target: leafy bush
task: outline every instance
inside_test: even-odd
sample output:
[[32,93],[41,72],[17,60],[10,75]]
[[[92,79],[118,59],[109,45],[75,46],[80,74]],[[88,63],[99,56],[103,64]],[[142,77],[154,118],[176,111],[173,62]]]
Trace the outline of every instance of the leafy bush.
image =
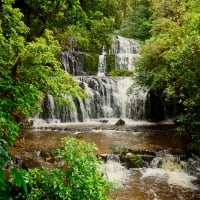
[[7,149],[7,147],[8,143],[3,139],[0,139],[0,200],[3,200],[12,199],[12,191],[10,186],[7,180],[10,177],[12,177],[12,182],[16,184],[14,185],[19,188],[23,187],[24,192],[27,192],[27,187],[23,177],[25,175],[26,171],[24,170],[19,170],[12,161],[11,158],[11,156]]
[[200,122],[198,118],[200,116],[197,116],[197,118],[194,118],[194,116],[184,115],[186,114],[182,114],[177,117],[176,124],[179,125],[177,129],[178,131],[178,133],[186,135],[187,133],[187,135],[191,135],[191,139],[198,144],[200,144]]
[[62,167],[49,169],[44,167],[40,169],[30,169],[24,176],[28,189],[28,193],[20,193],[17,198],[29,200],[40,200],[44,199],[47,200],[58,199],[65,200],[63,199],[76,200],[105,200],[107,199],[106,195],[108,191],[109,185],[107,179],[100,171],[100,162],[94,154],[94,152],[96,149],[95,145],[80,141],[74,138],[64,138],[62,141],[62,148],[56,151],[58,162],[63,163]]
[[89,200],[87,199],[101,200],[106,199],[106,193],[108,190],[108,183],[106,179],[100,171],[100,162],[94,154],[95,149],[96,151],[96,146],[92,144],[89,144],[83,141],[79,141],[74,138],[65,138],[62,140],[63,148],[57,151],[57,152],[60,159],[66,162],[65,168],[68,179],[68,184],[72,189],[71,193],[72,199]]

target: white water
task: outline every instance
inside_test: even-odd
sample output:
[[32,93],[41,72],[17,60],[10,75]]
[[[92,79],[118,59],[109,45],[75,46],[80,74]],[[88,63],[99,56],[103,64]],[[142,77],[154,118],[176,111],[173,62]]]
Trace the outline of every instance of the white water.
[[[70,122],[62,122],[58,119],[49,119],[48,121],[37,117],[36,118],[32,118],[29,120],[33,121],[33,126],[31,126],[35,129],[41,129],[43,128],[51,130],[52,128],[56,128],[57,127],[60,129],[70,126],[84,126],[82,125],[91,126],[100,125],[100,126],[105,124],[109,126],[110,125],[112,126],[116,124],[116,122],[120,119],[116,118],[112,118],[106,119],[104,120],[108,120],[107,123],[101,121],[105,119],[89,119],[88,121],[80,122],[77,121],[72,123]],[[157,123],[145,121],[143,120],[132,120],[127,118],[123,118],[123,120],[125,120],[127,128],[129,126],[142,126],[157,125]],[[159,124],[172,124],[172,122],[168,121],[170,122],[163,122]],[[105,128],[104,131],[106,131]]]
[[178,170],[171,171],[167,169],[157,168],[148,168],[144,170],[142,170],[142,175],[141,179],[153,178],[154,180],[159,182],[160,181],[164,182],[169,185],[173,186],[177,186],[181,188],[191,189],[192,190],[196,190],[200,189],[191,182],[198,179],[197,178],[193,176],[189,175],[185,172],[181,172]]
[[115,36],[114,41],[115,39],[115,45],[113,45],[113,49],[112,52],[115,53],[115,69],[123,69],[131,71],[134,70],[134,63],[139,56],[139,48],[140,48],[139,44],[132,39],[128,39],[120,36]]
[[128,170],[122,166],[119,162],[109,161],[103,165],[102,171],[106,173],[110,182],[119,184],[116,186],[123,188],[118,195],[119,199],[134,200],[188,200],[192,199],[196,200],[200,198],[199,189],[200,189],[199,185],[195,184],[194,181],[197,180],[197,177],[191,175],[186,171],[187,167],[186,166],[188,163],[181,161],[176,156],[170,155],[165,156],[167,157],[163,157],[163,162],[161,168],[156,167],[160,158],[156,157],[152,163],[151,167],[147,168],[136,169]]
[[157,157],[153,159],[149,168],[141,170],[142,174],[142,179],[150,178],[154,178],[156,180],[163,181],[172,186],[176,186],[181,188],[185,188],[193,190],[198,190],[199,188],[192,183],[193,181],[197,179],[196,177],[189,174],[188,173],[187,167],[188,165],[185,161],[181,161],[179,156],[175,156],[166,152],[162,152],[161,155],[157,155]]
[[107,65],[106,60],[106,54],[107,54],[104,46],[103,46],[101,55],[99,55],[99,56],[98,71],[97,76],[102,77],[104,77],[106,74],[106,69]]
[[101,165],[101,169],[100,170],[107,175],[108,181],[113,185],[118,188],[123,187],[125,187],[130,179],[131,172],[123,166],[120,163],[120,161],[109,159],[107,159],[109,160],[105,163]]

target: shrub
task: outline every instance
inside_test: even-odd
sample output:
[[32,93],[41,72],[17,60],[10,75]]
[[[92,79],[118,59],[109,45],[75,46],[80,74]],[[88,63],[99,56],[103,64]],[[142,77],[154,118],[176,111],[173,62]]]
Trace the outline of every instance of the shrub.
[[65,200],[63,199],[72,200],[105,200],[107,199],[106,195],[108,191],[109,187],[108,180],[103,175],[100,171],[100,160],[93,154],[96,149],[95,145],[80,141],[74,138],[63,138],[62,141],[62,148],[57,150],[56,151],[56,156],[59,162],[63,163],[62,167],[49,169],[44,167],[40,169],[29,169],[28,173],[24,176],[28,188],[28,192],[24,194],[20,193],[17,198],[29,200]]

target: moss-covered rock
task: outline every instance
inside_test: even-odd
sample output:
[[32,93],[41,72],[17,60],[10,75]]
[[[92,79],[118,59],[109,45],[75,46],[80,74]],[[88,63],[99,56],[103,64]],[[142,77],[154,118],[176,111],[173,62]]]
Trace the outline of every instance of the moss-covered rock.
[[190,143],[188,146],[188,150],[191,152],[200,156],[200,144],[198,143]]
[[133,76],[133,71],[130,71],[122,69],[116,69],[118,70],[114,70],[110,71],[108,75],[111,76]]
[[85,72],[89,75],[96,75],[98,71],[98,61],[99,55],[94,53],[86,53],[88,54],[84,54],[83,65],[83,71]]
[[142,167],[142,160],[140,156],[139,155],[135,155],[131,153],[127,153],[125,159],[126,157],[126,167],[131,168],[138,168]]
[[113,54],[110,54],[106,55],[107,69],[107,74],[108,74],[115,69],[115,55]]

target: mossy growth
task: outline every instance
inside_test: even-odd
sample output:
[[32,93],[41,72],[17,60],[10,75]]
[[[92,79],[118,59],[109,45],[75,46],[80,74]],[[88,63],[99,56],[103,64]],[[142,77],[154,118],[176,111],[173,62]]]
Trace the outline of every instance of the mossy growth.
[[108,75],[111,76],[132,76],[133,74],[133,72],[131,71],[126,70],[122,69],[116,69],[118,70],[114,70],[110,71]]
[[135,168],[139,168],[142,167],[142,160],[140,156],[138,155],[131,154],[127,154],[126,157],[126,163],[127,167]]
[[106,55],[107,69],[107,73],[108,75],[111,71],[115,70],[115,55],[113,54],[109,54],[107,55]]
[[191,152],[200,156],[200,144],[198,143],[190,143],[188,146],[188,150]]
[[89,54],[84,54],[84,58],[83,67],[84,72],[85,72],[89,75],[96,75],[98,71],[98,61],[99,55],[94,53],[87,53]]

